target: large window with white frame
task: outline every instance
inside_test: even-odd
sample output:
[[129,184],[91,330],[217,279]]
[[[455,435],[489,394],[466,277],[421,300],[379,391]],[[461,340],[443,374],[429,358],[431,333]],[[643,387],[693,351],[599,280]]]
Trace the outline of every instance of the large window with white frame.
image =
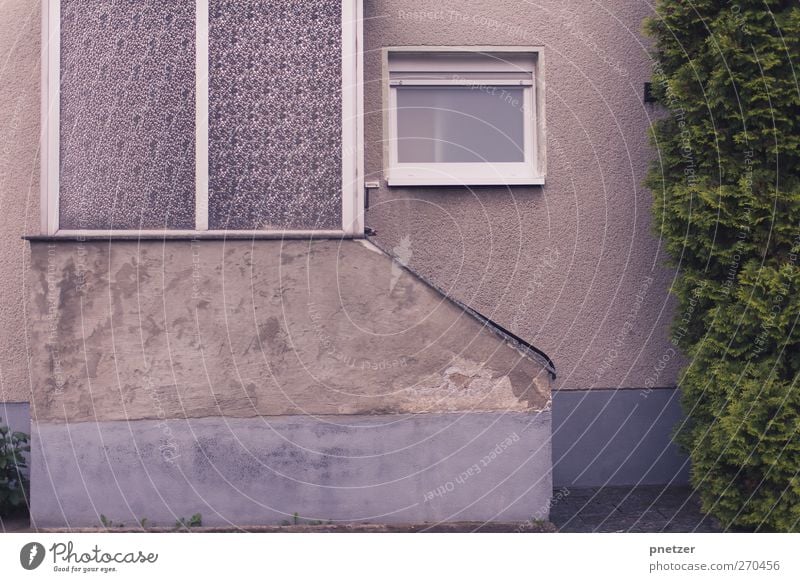
[[544,111],[541,50],[536,48],[480,47],[472,49],[402,47],[385,50],[386,85],[387,182],[391,186],[438,185],[535,185],[545,183],[544,129]]
[[43,233],[51,236],[100,235],[163,235],[195,237],[225,235],[280,236],[363,235],[363,171],[361,165],[361,0],[311,0],[299,3],[276,0],[42,0],[42,120],[43,124],[42,171]]

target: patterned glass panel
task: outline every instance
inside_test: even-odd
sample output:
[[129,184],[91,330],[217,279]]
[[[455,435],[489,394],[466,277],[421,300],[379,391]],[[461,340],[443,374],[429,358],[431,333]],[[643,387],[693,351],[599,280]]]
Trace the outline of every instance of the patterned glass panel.
[[60,228],[65,229],[194,229],[195,3],[191,0],[61,0],[61,41]]
[[209,24],[209,228],[214,229],[341,229],[342,222],[341,21],[341,0],[210,0]]

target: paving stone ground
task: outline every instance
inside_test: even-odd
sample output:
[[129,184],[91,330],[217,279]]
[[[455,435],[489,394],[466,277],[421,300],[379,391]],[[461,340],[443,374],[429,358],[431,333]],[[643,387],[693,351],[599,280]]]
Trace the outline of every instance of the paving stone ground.
[[27,517],[10,517],[4,519],[0,517],[0,533],[21,533],[30,531],[30,525]]
[[[701,513],[698,500],[688,487],[643,486],[639,487],[574,488],[562,488],[555,490],[550,520],[560,532],[717,532],[722,530],[715,521]],[[24,518],[0,520],[0,532],[20,532],[31,531],[28,520]],[[444,531],[475,531],[475,524],[454,524],[444,527]],[[515,527],[504,524],[493,524],[479,528],[485,531],[514,531]],[[403,531],[431,530],[425,526],[409,526]],[[381,526],[368,526],[362,531],[382,531]],[[273,529],[280,532],[283,528],[261,528],[262,531]],[[332,528],[333,532],[348,528]],[[545,526],[540,531],[549,531]]]
[[722,530],[715,520],[702,514],[698,500],[689,487],[639,486],[640,487],[562,488],[555,490],[550,519],[561,532],[717,532]]
[[[555,533],[556,529],[550,521],[532,521],[523,523],[515,522],[458,522],[438,523],[394,524],[357,523],[340,525],[332,524],[303,524],[283,526],[251,526],[243,528],[229,527],[193,527],[189,530],[194,533],[223,533],[236,531],[258,533],[418,533],[470,533],[474,532],[489,533]],[[130,533],[143,531],[141,527],[114,527],[107,529],[98,528],[42,529],[38,533],[101,533],[105,532],[116,533]],[[0,533],[18,533],[34,531],[27,519],[18,518],[13,520],[0,520]],[[162,527],[148,527],[146,532],[163,533],[175,532],[176,528]]]

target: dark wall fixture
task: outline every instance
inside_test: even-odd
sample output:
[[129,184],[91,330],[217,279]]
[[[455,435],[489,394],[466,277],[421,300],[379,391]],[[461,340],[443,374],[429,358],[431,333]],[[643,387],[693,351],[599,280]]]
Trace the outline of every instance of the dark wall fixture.
[[653,103],[657,102],[657,98],[655,96],[652,91],[652,82],[645,82],[644,84],[643,99],[645,103]]

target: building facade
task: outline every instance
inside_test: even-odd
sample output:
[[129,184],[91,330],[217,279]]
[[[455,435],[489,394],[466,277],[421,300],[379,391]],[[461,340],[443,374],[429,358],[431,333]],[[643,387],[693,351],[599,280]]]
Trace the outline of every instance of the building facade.
[[669,438],[680,417],[674,387],[682,359],[667,338],[674,311],[668,292],[673,277],[650,219],[651,194],[640,185],[653,156],[646,131],[659,110],[642,99],[650,73],[647,41],[639,33],[649,7],[629,0],[589,6],[586,2],[269,1],[185,0],[126,2],[10,2],[3,22],[2,188],[5,286],[1,416],[32,427],[32,517],[39,526],[92,526],[103,515],[117,523],[162,522],[198,513],[210,524],[277,523],[297,514],[311,520],[372,521],[521,520],[546,517],[552,487],[682,483],[688,469]]

